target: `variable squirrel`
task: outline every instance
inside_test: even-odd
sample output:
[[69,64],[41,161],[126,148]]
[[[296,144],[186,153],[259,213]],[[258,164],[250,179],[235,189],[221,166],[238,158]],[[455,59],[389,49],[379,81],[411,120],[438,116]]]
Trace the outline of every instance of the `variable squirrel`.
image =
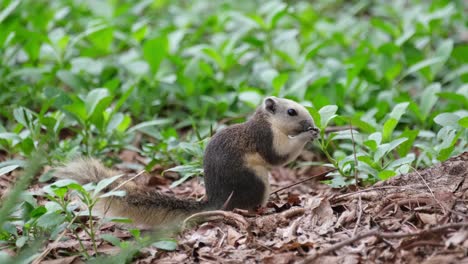
[[[271,96],[264,99],[253,115],[244,123],[231,125],[215,133],[209,142],[206,148],[203,161],[204,171],[204,181],[206,188],[206,200],[200,201],[189,199],[181,199],[139,186],[132,182],[125,183],[121,188],[126,191],[126,196],[104,198],[99,201],[97,209],[101,212],[105,211],[107,215],[132,218],[134,224],[141,224],[155,227],[160,225],[178,223],[192,214],[203,211],[221,209],[230,210],[235,208],[251,210],[255,208],[266,204],[270,191],[268,179],[270,167],[284,165],[296,159],[304,147],[306,143],[318,137],[319,131],[315,126],[313,119],[305,107],[291,100]],[[64,178],[73,179],[81,183],[96,182],[120,174],[105,167],[98,161],[94,159],[80,159],[71,162],[64,166],[56,168],[55,174],[56,178]],[[124,180],[117,180],[103,191],[108,191],[118,186]]]

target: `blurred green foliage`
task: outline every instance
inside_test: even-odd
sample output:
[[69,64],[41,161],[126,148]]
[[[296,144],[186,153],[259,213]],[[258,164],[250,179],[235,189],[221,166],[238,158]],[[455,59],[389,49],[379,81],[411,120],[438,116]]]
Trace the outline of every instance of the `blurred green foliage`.
[[[0,176],[25,166],[24,159],[31,159],[38,149],[45,150],[47,163],[53,164],[78,154],[115,158],[125,148],[135,151],[148,160],[148,168],[158,164],[183,176],[174,185],[202,172],[201,164],[205,143],[213,131],[227,124],[243,121],[266,95],[289,97],[308,107],[322,133],[316,145],[338,170],[328,182],[334,186],[352,184],[355,173],[365,184],[383,180],[416,167],[428,166],[467,150],[468,132],[468,21],[463,0],[405,1],[338,1],[325,0],[309,1],[252,1],[84,0],[0,0],[0,155],[8,161],[0,162]],[[11,223],[4,220],[13,205],[2,211],[2,239],[21,249],[30,238],[49,233],[54,237],[64,228],[64,219],[71,223],[69,210],[38,205],[32,196],[25,195],[17,207],[23,211],[23,232],[20,236]],[[325,133],[326,126],[355,126],[353,131]],[[14,188],[15,198],[25,186]],[[173,248],[174,242],[163,242],[163,246]],[[39,180],[48,181],[51,175],[45,174]]]
[[[210,136],[218,121],[227,118],[236,122],[243,120],[266,94],[293,98],[317,111],[326,105],[336,105],[339,118],[334,119],[335,125],[355,125],[363,139],[358,151],[368,157],[382,144],[386,144],[398,138],[407,138],[395,148],[400,158],[417,151],[413,166],[428,165],[447,158],[466,149],[466,120],[468,104],[468,67],[467,20],[462,1],[277,1],[143,1],[2,0],[0,16],[0,106],[0,148],[11,158],[22,156],[26,158],[40,146],[48,149],[48,162],[60,161],[77,154],[101,156],[127,149],[135,150],[155,164],[167,166],[199,162],[203,151],[202,139]],[[338,161],[350,154],[349,142],[344,139],[337,144],[323,145]],[[446,118],[451,118],[458,125],[447,128]],[[135,148],[136,133],[145,135]],[[444,118],[433,119],[444,112]]]

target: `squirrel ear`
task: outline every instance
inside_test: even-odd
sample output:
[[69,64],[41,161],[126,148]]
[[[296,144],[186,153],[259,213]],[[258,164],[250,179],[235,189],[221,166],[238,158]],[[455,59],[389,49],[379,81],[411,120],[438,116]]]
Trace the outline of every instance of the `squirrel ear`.
[[264,106],[266,110],[272,113],[275,113],[277,105],[276,105],[277,103],[274,97],[267,97],[264,101]]

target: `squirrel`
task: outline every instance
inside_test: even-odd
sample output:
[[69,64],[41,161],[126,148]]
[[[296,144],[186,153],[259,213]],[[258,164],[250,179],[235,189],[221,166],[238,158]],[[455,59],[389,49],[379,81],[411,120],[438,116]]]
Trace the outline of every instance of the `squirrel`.
[[[264,99],[263,102],[246,122],[229,126],[215,133],[206,147],[203,160],[204,178],[207,200],[199,201],[188,199],[182,199],[153,190],[148,190],[138,186],[133,182],[127,182],[121,188],[126,191],[126,195],[122,197],[115,197],[102,198],[97,205],[97,210],[113,216],[126,217],[132,219],[134,224],[156,227],[168,224],[178,223],[194,213],[210,210],[231,210],[235,208],[250,210],[266,204],[270,191],[268,179],[270,167],[284,165],[296,159],[307,143],[318,137],[319,131],[306,108],[292,100],[271,96]],[[96,183],[102,180],[119,174],[118,172],[105,167],[98,160],[89,158],[82,158],[55,169],[54,175],[58,178],[72,179],[82,184],[92,182]],[[116,187],[124,181],[119,179],[102,191],[106,192]]]

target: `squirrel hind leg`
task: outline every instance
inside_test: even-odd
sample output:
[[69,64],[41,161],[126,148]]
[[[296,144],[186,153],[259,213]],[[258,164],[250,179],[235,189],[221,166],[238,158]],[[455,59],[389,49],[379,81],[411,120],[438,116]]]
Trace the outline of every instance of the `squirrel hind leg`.
[[219,185],[217,189],[212,188],[211,197],[209,196],[212,204],[218,209],[232,210],[235,208],[248,210],[252,210],[259,206],[263,205],[268,197],[268,183],[251,170],[246,168],[236,171],[236,175],[231,175],[223,178],[227,179],[221,187]]

